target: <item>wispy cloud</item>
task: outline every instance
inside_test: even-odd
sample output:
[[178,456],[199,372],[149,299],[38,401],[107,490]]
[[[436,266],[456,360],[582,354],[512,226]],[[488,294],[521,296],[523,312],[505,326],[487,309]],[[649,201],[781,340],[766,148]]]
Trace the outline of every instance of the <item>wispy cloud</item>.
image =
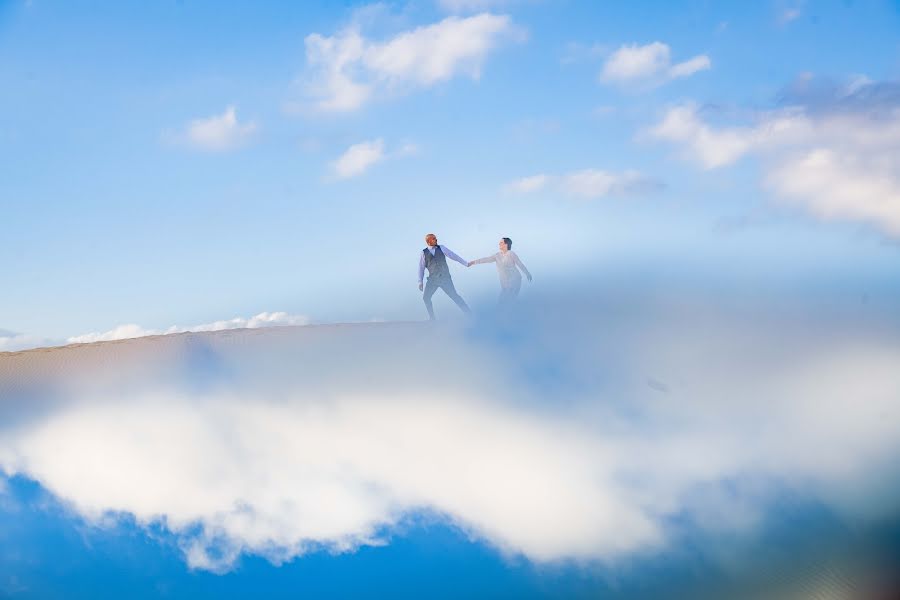
[[285,312],[264,312],[248,318],[240,317],[191,326],[182,326],[174,325],[165,329],[145,328],[136,324],[123,324],[103,332],[93,332],[74,336],[64,339],[57,339],[4,331],[0,331],[0,351],[18,351],[32,348],[58,346],[68,344],[118,340],[186,332],[218,331],[227,329],[250,328],[285,325],[305,325],[311,321],[307,316],[291,315]]
[[400,33],[384,41],[372,41],[363,36],[358,25],[354,25],[331,37],[315,33],[306,37],[306,55],[309,71],[306,76],[305,85],[310,107],[319,111],[342,112],[358,110],[377,95],[390,94],[402,95],[416,88],[426,88],[462,75],[478,80],[487,55],[505,39],[514,37],[516,30],[508,16],[485,13],[465,18],[452,16],[439,22]]
[[660,85],[674,79],[688,77],[698,72],[711,68],[711,61],[707,55],[699,55],[682,62],[672,64],[670,47],[664,43],[657,41],[641,46],[636,44],[624,45],[617,50],[605,61],[600,76],[602,82],[625,86],[634,85],[650,87]]
[[361,175],[373,165],[383,160],[385,156],[383,139],[379,139],[363,142],[350,146],[332,165],[335,175],[340,178],[349,178]]
[[526,194],[535,193],[549,189],[556,193],[572,197],[593,199],[610,196],[630,196],[660,189],[662,185],[659,181],[633,170],[618,173],[595,169],[586,169],[561,175],[539,174],[528,176],[508,183],[504,188],[508,193]]
[[54,345],[54,341],[48,338],[33,335],[16,333],[3,330],[0,334],[0,352],[15,351],[31,348],[45,346]]
[[199,150],[218,152],[235,149],[247,143],[259,129],[255,121],[240,122],[237,117],[237,111],[235,106],[228,106],[223,113],[190,121],[181,133],[164,132],[164,138],[183,143]]
[[172,326],[163,330],[147,329],[135,324],[126,324],[118,326],[105,332],[95,332],[71,337],[66,340],[67,343],[87,343],[135,338],[156,335],[161,335],[186,332],[218,331],[230,329],[247,328],[255,328],[284,325],[305,325],[309,323],[309,318],[305,316],[291,315],[284,312],[263,312],[249,318],[240,317],[187,327],[179,326]]
[[707,169],[725,167],[749,155],[761,158],[764,171],[762,182],[784,200],[795,203],[820,218],[850,220],[872,223],[891,235],[900,236],[900,95],[898,84],[875,84],[866,79],[857,78],[845,86],[827,88],[832,92],[800,93],[797,97],[809,102],[760,113],[754,123],[737,126],[713,126],[703,120],[696,106],[690,104],[671,108],[657,125],[647,131],[648,137],[677,144],[683,148],[685,156]]
[[551,175],[541,174],[521,178],[506,185],[508,191],[522,193],[530,193],[539,191],[545,188],[552,179]]
[[411,142],[404,143],[398,149],[388,152],[383,139],[379,138],[373,140],[361,142],[350,146],[341,156],[332,163],[331,168],[333,175],[340,179],[346,179],[356,177],[363,174],[375,165],[389,159],[413,156],[419,152],[419,147]]
[[744,127],[714,128],[705,123],[699,118],[697,105],[687,104],[669,109],[660,123],[648,131],[649,137],[684,144],[692,158],[698,161],[706,168],[714,168],[732,163],[744,155],[771,130],[766,127],[756,129]]

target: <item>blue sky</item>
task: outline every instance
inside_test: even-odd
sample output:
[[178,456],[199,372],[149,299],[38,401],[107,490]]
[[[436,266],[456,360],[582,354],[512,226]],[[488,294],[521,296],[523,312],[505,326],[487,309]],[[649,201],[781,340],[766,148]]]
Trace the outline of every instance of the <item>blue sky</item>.
[[[896,2],[649,2],[636,5],[521,0],[365,4],[164,2],[58,3],[5,1],[0,8],[0,158],[5,167],[0,189],[8,260],[3,261],[2,329],[38,340],[57,340],[131,324],[158,331],[277,311],[321,321],[423,318],[412,275],[423,234],[430,231],[467,259],[489,254],[502,234],[511,237],[540,284],[553,287],[562,279],[671,261],[686,271],[703,267],[727,278],[734,264],[778,278],[783,268],[813,276],[825,259],[829,271],[852,272],[865,262],[877,284],[896,263],[896,171],[893,165],[864,165],[885,181],[883,209],[860,209],[853,189],[832,202],[844,208],[830,214],[815,190],[791,188],[793,179],[771,183],[774,162],[825,146],[851,155],[844,142],[853,126],[813,114],[812,92],[836,106],[849,94],[862,100],[847,113],[865,121],[872,90],[893,90],[900,68]],[[802,136],[755,142],[733,155],[722,145],[730,134],[756,139],[772,127],[773,111],[792,109]],[[456,274],[463,294],[491,302],[497,282],[485,268]],[[350,31],[364,48],[361,57],[339,65],[336,52],[315,59],[316,40],[348,45]],[[695,120],[675,133],[658,129],[671,109],[688,106]],[[341,171],[335,165],[353,147],[375,149],[373,158]],[[330,86],[334,72],[368,93],[362,100]],[[882,155],[897,146],[896,136],[887,134],[867,149]],[[542,175],[543,186],[525,193],[515,182]],[[691,159],[703,143],[720,164]],[[846,181],[870,179],[846,165]],[[855,128],[880,129],[871,119]]]

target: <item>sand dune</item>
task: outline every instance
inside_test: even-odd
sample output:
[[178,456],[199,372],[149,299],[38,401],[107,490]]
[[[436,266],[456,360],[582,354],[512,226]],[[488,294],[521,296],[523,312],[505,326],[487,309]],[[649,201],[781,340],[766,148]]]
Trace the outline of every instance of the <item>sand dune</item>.
[[37,348],[11,352],[0,352],[0,385],[14,383],[28,383],[44,378],[62,377],[89,370],[96,373],[124,368],[141,363],[176,360],[198,347],[225,351],[249,345],[285,342],[305,344],[328,340],[335,341],[345,336],[389,331],[398,332],[411,329],[420,331],[429,325],[425,322],[347,323],[234,329],[208,332],[188,332],[61,346]]

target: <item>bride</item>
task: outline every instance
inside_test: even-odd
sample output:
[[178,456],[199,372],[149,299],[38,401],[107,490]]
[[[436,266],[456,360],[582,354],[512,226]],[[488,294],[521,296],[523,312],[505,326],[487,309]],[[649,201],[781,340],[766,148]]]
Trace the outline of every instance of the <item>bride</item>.
[[512,242],[510,238],[504,237],[499,242],[499,253],[467,263],[469,267],[476,264],[496,263],[501,286],[500,303],[506,303],[515,299],[520,290],[522,278],[519,269],[523,272],[530,283],[532,276],[515,252],[511,250]]

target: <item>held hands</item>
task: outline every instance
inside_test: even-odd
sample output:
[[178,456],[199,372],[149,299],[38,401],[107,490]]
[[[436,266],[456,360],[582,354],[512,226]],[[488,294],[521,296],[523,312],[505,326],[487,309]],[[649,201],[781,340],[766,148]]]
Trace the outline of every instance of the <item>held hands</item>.
[[470,267],[474,264],[474,261],[468,261],[467,265],[465,266]]

